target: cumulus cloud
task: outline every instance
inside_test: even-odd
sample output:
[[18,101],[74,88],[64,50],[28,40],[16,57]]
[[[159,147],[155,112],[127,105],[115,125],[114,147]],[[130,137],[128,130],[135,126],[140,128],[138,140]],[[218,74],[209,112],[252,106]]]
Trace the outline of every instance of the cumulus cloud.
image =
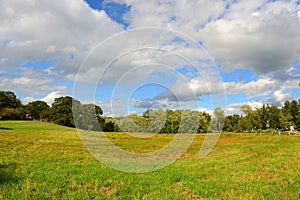
[[300,49],[298,44],[300,43],[300,19],[295,11],[299,10],[299,5],[285,2],[276,2],[263,5],[257,4],[249,8],[245,5],[250,4],[255,4],[251,1],[240,1],[228,11],[228,16],[226,13],[224,18],[208,23],[202,31],[200,31],[204,39],[206,45],[210,52],[221,65],[223,70],[232,70],[240,68],[252,69],[259,74],[264,74],[278,70],[284,70],[293,65],[294,61],[300,59]]
[[[115,2],[125,4],[131,8],[124,16],[125,20],[128,24],[128,31],[120,34],[124,27],[112,20],[105,11],[92,10],[84,0],[30,0],[22,1],[12,0],[0,3],[0,66],[1,88],[19,91],[29,100],[37,95],[51,103],[56,95],[69,93],[70,89],[65,83],[75,81],[85,83],[99,83],[99,87],[103,86],[121,84],[125,86],[148,81],[163,81],[170,90],[156,95],[153,99],[146,98],[135,102],[136,107],[144,107],[156,105],[167,106],[177,106],[178,102],[188,102],[196,100],[201,100],[203,95],[221,93],[225,90],[229,95],[245,93],[248,99],[270,95],[270,101],[279,102],[291,97],[290,89],[298,87],[299,69],[293,64],[300,59],[300,19],[299,14],[300,6],[298,1],[281,1],[241,0],[237,1],[183,0],[172,1],[164,0],[143,1],[123,0],[105,0],[104,3]],[[237,69],[249,69],[255,72],[257,79],[238,83],[229,81],[222,84],[222,80],[218,74],[218,70],[233,71]],[[29,61],[44,61],[50,59],[53,63],[49,66],[23,67],[22,63]],[[194,71],[187,72],[182,70],[182,66],[195,67]],[[141,29],[146,27],[160,27],[163,29]],[[82,69],[77,74],[77,69],[83,61]],[[219,66],[217,66],[210,60],[211,56]],[[198,44],[202,44],[208,49],[202,49]],[[136,28],[140,29],[131,31]]]
[[66,93],[70,90],[66,86],[57,84],[55,79],[52,74],[48,74],[48,69],[42,70],[38,70],[31,68],[27,68],[23,67],[15,72],[5,72],[0,75],[1,80],[0,84],[0,88],[4,88],[6,90],[10,90],[16,92],[18,96],[23,97],[23,102],[28,102],[26,101],[34,99],[44,96],[50,92],[48,91],[56,91],[58,90]]
[[[67,89],[63,82],[69,80],[64,77],[77,71],[84,57],[95,45],[109,36],[123,30],[121,26],[111,20],[104,11],[99,11],[93,10],[83,1],[74,0],[52,1],[37,0],[27,1],[23,1],[11,0],[13,1],[0,2],[0,60],[1,78],[3,78],[0,84],[1,88],[14,91],[19,95],[31,98],[37,96],[42,96],[52,91],[52,94],[58,94],[57,90],[65,92]],[[23,64],[29,62],[33,63],[38,62],[42,63],[49,60],[53,60],[51,66],[46,67],[37,65],[30,67],[24,67]]]
[[[0,7],[1,11],[0,18],[0,39],[2,40],[0,44],[0,59],[5,60],[5,64],[1,66],[7,68],[18,65],[25,61],[47,59],[51,58],[57,60],[53,69],[64,74],[76,71],[85,56],[92,47],[109,36],[122,30],[122,28],[108,17],[104,11],[97,11],[93,10],[83,1],[72,0],[54,1],[23,1],[21,2],[14,0],[6,2],[0,2]],[[70,59],[70,54],[74,54],[74,59]]]
[[59,97],[67,95],[63,92],[61,91],[54,91],[50,93],[46,96],[41,99],[43,101],[44,101],[49,105],[51,105],[54,101],[54,99]]
[[[67,92],[62,90],[63,91],[53,91],[49,93],[43,97],[42,98],[26,97],[21,99],[23,104],[28,104],[30,102],[39,100],[44,101],[49,105],[51,105],[54,101],[54,99],[62,96],[67,96],[68,94]],[[52,91],[54,89],[53,87]],[[51,91],[50,89],[49,91]]]
[[273,92],[277,85],[276,81],[270,78],[266,77],[267,78],[263,78],[256,80],[258,81],[252,81],[247,83],[239,82],[228,86],[227,89],[228,94],[235,94],[242,93],[246,94],[248,98],[259,97],[265,96]]
[[216,61],[222,65],[222,69],[229,71],[242,68],[252,69],[259,74],[265,74],[272,71],[285,69],[291,66],[295,60],[300,60],[299,54],[300,50],[299,46],[300,40],[300,22],[299,13],[300,5],[295,1],[283,1],[267,2],[259,0],[247,1],[248,0],[232,1],[185,1],[147,1],[115,0],[114,2],[124,3],[131,6],[131,10],[126,16],[130,23],[131,28],[154,26],[157,27],[168,27],[174,30],[180,31],[194,38],[195,40],[202,41]]
[[248,102],[236,103],[228,105],[225,108],[225,114],[228,115],[232,115],[236,114],[240,115],[244,115],[245,113],[240,110],[241,106],[246,105],[250,105],[253,110],[258,109],[262,107],[264,103],[260,101],[250,101]]
[[285,101],[289,100],[293,99],[292,98],[291,94],[283,92],[284,91],[278,90],[276,91],[275,91],[273,95],[269,100],[272,104],[274,104],[278,106],[282,106]]

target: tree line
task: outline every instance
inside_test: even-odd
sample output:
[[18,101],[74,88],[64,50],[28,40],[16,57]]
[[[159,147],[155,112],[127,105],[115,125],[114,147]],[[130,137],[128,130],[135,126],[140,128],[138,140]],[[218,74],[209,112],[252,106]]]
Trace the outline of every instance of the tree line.
[[292,125],[296,128],[300,128],[300,102],[294,100],[285,102],[281,108],[277,106],[265,104],[260,108],[254,110],[248,105],[240,106],[245,115],[233,115],[225,116],[224,110],[220,108],[215,109],[213,115],[208,114],[210,113],[191,110],[147,110],[142,115],[132,114],[122,117],[114,118],[102,116],[103,112],[100,106],[93,104],[83,104],[79,101],[69,96],[60,97],[55,99],[50,107],[46,102],[39,100],[33,101],[23,105],[13,92],[9,91],[0,91],[0,120],[36,120],[47,121],[64,126],[75,127],[87,130],[96,130],[110,132],[122,132],[120,131],[135,132],[164,133],[204,133],[216,131],[241,132],[255,132],[267,130],[288,130]]
[[[75,106],[76,110],[80,110],[84,111],[83,114],[87,115],[87,113],[94,113],[95,117],[101,122],[100,116],[101,116],[103,112],[100,106],[92,104],[82,104],[77,100],[69,96],[60,97],[55,99],[50,107],[46,102],[40,100],[32,101],[25,105],[23,105],[13,92],[9,91],[0,91],[0,120],[35,120],[48,121],[57,124],[70,127],[75,127],[75,122],[73,117],[72,110],[73,106]],[[85,127],[81,124],[88,124],[88,121],[83,121],[84,119],[88,119],[88,116],[81,116],[81,122],[80,125],[85,129],[97,129],[94,127]]]
[[272,130],[274,131],[279,130],[283,131],[290,130],[291,125],[295,128],[300,128],[300,101],[293,100],[291,101],[286,101],[282,107],[280,108],[274,105],[265,104],[260,108],[253,110],[250,105],[245,105],[241,106],[241,110],[244,112],[244,116],[239,115],[235,115],[227,116],[225,119],[223,130],[231,132],[233,131],[248,132],[258,132],[266,130]]

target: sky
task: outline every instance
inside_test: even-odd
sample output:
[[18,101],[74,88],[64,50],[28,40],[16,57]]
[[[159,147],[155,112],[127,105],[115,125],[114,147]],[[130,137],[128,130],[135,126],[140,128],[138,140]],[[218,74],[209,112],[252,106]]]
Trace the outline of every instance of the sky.
[[249,104],[255,109],[266,103],[280,106],[287,100],[300,99],[300,0],[272,0],[176,0],[172,1],[166,0],[138,1],[128,0],[0,0],[0,90],[11,90],[25,103],[36,100],[42,100],[51,105],[56,97],[71,95],[85,103],[93,102],[101,106],[106,116],[120,116],[132,113],[141,113],[148,109],[190,109],[210,112],[217,107],[223,107],[227,114],[240,114],[240,105]]

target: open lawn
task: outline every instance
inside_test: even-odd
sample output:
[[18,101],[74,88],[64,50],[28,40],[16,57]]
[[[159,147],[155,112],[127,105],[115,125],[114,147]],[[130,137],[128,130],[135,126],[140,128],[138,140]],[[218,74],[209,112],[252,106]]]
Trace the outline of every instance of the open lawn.
[[[227,133],[222,134],[216,146],[208,156],[202,159],[198,158],[198,154],[204,135],[197,135],[191,147],[181,158],[171,165],[159,171],[143,174],[135,174],[117,171],[102,164],[91,156],[84,147],[75,129],[55,125],[50,123],[30,121],[0,121],[0,199],[300,199],[300,137],[283,135],[264,135]],[[162,134],[146,139],[133,138],[123,133],[107,133],[111,141],[123,148],[135,152],[148,152],[158,149],[168,143],[175,136]]]

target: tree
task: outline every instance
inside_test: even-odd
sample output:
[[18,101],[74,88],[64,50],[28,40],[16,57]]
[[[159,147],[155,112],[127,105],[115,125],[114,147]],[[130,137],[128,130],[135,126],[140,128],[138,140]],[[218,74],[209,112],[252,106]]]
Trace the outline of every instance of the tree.
[[42,119],[47,117],[46,113],[45,113],[50,107],[47,103],[43,101],[38,100],[36,101],[35,101],[28,103],[25,107],[28,112],[33,119],[41,120]]
[[254,116],[254,113],[251,106],[246,104],[244,105],[242,105],[240,109],[245,113],[245,115],[240,121],[240,129],[244,131],[249,131],[254,129],[253,123],[254,119],[253,120]]
[[239,130],[238,123],[241,117],[240,115],[233,115],[229,116],[226,116],[225,119],[223,130],[224,131],[228,131],[230,132],[237,131]]
[[293,125],[297,126],[298,128],[300,125],[300,119],[298,118],[300,114],[299,111],[299,106],[297,101],[295,100],[293,100],[290,104],[290,114],[292,118]]
[[209,113],[204,112],[200,112],[200,116],[199,123],[198,131],[196,132],[201,133],[207,133],[209,128],[209,124],[211,120],[211,115],[210,117]]
[[26,115],[24,110],[23,107],[20,107],[16,108],[4,108],[2,109],[0,114],[0,118],[4,120],[21,120],[25,119],[25,115]]
[[240,107],[241,111],[243,111],[244,112],[246,116],[251,114],[252,112],[252,107],[249,105],[245,104]]
[[293,117],[291,113],[291,103],[288,101],[287,100],[284,104],[284,105],[281,110],[282,115],[281,113],[280,117],[281,127],[285,130],[289,130],[290,126],[295,124],[293,122]]
[[269,107],[264,104],[263,103],[262,109],[261,107],[258,111],[260,118],[260,122],[263,130],[270,128],[269,127],[269,113],[268,111]]
[[183,133],[197,133],[199,128],[200,114],[198,111],[184,110],[183,109],[182,113],[180,126],[178,132]]
[[225,113],[223,109],[219,107],[218,107],[214,110],[213,114],[214,114],[211,122],[210,131],[221,131],[223,128],[225,117]]
[[181,121],[182,110],[175,110],[175,111],[167,109],[166,111],[167,119],[163,128],[161,131],[161,133],[177,133],[179,129]]
[[75,126],[75,121],[76,123],[76,127],[80,129],[87,130],[103,131],[105,124],[104,126],[105,120],[100,116],[104,113],[103,112],[100,106],[93,104],[81,104],[78,100],[74,99],[72,99],[72,103],[71,108],[70,108],[73,114],[73,121],[74,125],[72,126]]
[[24,119],[25,116],[21,101],[19,100],[13,92],[9,91],[0,91],[0,119],[14,120],[23,119]]
[[278,107],[274,105],[273,105],[269,107],[269,127],[272,129],[277,129],[281,128],[280,123],[280,109],[278,109]]
[[60,125],[72,127],[75,127],[75,125],[72,112],[72,103],[74,100],[75,104],[82,104],[77,100],[76,100],[69,96],[67,96],[63,97],[55,98],[55,99],[52,105],[51,110],[50,118],[52,122],[53,122]]
[[116,123],[115,125],[115,120],[111,117],[103,117],[105,123],[104,126],[103,131],[108,132],[115,132],[119,131],[117,129]]
[[13,92],[9,91],[0,91],[0,111],[3,108],[15,108],[13,109],[20,107],[22,107],[22,103],[21,102],[16,96]]

